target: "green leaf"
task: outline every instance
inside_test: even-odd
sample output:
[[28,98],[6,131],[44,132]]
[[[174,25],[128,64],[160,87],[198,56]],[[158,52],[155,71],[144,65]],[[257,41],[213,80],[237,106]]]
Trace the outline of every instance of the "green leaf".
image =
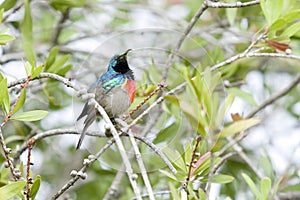
[[65,12],[68,8],[77,7],[81,7],[85,5],[86,4],[86,0],[51,0],[50,3],[53,8],[60,11]]
[[175,199],[178,200],[179,199],[183,200],[179,195],[178,189],[176,188],[175,187],[173,183],[169,182],[169,184],[168,182],[169,188],[171,192],[171,199]]
[[26,181],[16,181],[18,182],[13,182],[0,188],[0,194],[1,200],[9,200],[16,196],[17,195],[22,191],[26,184]]
[[224,102],[220,108],[217,116],[216,117],[216,122],[217,124],[221,124],[224,119],[225,114],[228,109],[232,104],[235,98],[235,95],[231,94],[227,96]]
[[256,125],[260,122],[260,120],[255,118],[249,118],[251,119],[247,119],[236,121],[231,124],[223,129],[219,134],[220,137],[225,137],[230,136],[245,130]]
[[269,30],[272,31],[279,30],[283,28],[287,25],[287,21],[283,19],[279,18],[281,19],[276,20],[270,27]]
[[299,192],[300,190],[300,183],[296,183],[298,184],[284,186],[281,190],[280,188],[280,192]]
[[176,181],[178,181],[175,175],[167,171],[163,170],[159,170],[161,173],[172,179]]
[[268,200],[268,196],[270,192],[271,188],[271,182],[270,178],[266,177],[264,177],[260,182],[261,198],[261,200]]
[[277,193],[279,186],[284,178],[285,177],[280,177],[277,181],[276,183],[273,187],[272,194],[270,199],[274,199],[274,198]]
[[4,21],[3,20],[3,17],[4,9],[2,9],[4,8],[0,9],[0,22]]
[[45,67],[45,71],[49,71],[48,70],[54,62],[55,62],[58,51],[58,47],[53,47],[50,51],[49,55],[46,60]]
[[[217,174],[215,175],[214,175],[212,179],[212,183],[215,183],[224,184],[232,182],[234,179],[234,177],[229,175],[221,174]],[[209,180],[206,178],[201,181],[206,182]]]
[[150,77],[151,75],[151,80],[155,83],[159,83],[161,78],[161,71],[156,67],[155,66],[153,62],[152,64],[150,64],[148,69],[149,73]]
[[35,121],[40,120],[47,116],[48,115],[48,111],[40,110],[32,110],[34,111],[29,111],[21,113],[18,115],[12,118],[13,120],[26,121]]
[[24,88],[21,93],[18,99],[17,98],[17,102],[13,109],[11,114],[13,115],[15,113],[19,110],[20,110],[20,109],[24,104],[26,97],[26,88]]
[[32,72],[33,67],[32,66],[27,60],[25,64],[26,65],[24,65],[27,76],[30,76]]
[[163,149],[163,151],[169,159],[172,162],[180,169],[183,171],[186,171],[186,165],[182,157],[181,158],[181,154],[177,151],[173,149],[171,149],[167,147]]
[[25,0],[24,4],[25,8],[25,13],[23,21],[21,25],[22,34],[23,46],[27,59],[34,68],[36,65],[36,56],[33,47],[33,39],[32,24],[32,20],[30,8],[29,4],[29,0]]
[[179,128],[179,124],[178,123],[174,123],[172,124],[159,132],[156,137],[154,141],[153,141],[155,144],[166,141],[166,138],[168,138],[172,136],[172,135],[176,135],[175,134],[173,134],[177,132]]
[[10,107],[10,98],[8,92],[7,81],[6,77],[5,79],[4,77],[0,83],[0,103],[4,112],[7,114],[9,113]]
[[205,200],[206,198],[206,194],[201,187],[198,189],[198,192],[199,200]]
[[282,34],[280,35],[291,37],[296,34],[296,33],[300,31],[300,21],[299,21],[295,23],[290,26],[284,30]]
[[59,71],[68,60],[70,57],[70,55],[68,54],[63,56],[62,56],[59,58],[55,60],[55,61],[47,71],[49,72],[56,73]]
[[6,11],[12,8],[17,2],[17,0],[6,0],[3,2],[2,3],[0,6],[0,9],[4,9]]
[[[234,26],[234,22],[236,17],[237,12],[237,8],[226,8],[226,15],[230,25],[233,26]],[[226,2],[231,3],[236,2],[232,0]]]
[[38,191],[39,191],[41,180],[41,176],[39,175],[37,175],[32,186],[31,187],[29,195],[31,198],[31,199],[35,199],[35,197]]
[[66,73],[72,68],[72,64],[69,64],[67,65],[58,71],[57,74],[61,76],[65,76]]
[[15,38],[15,37],[8,34],[0,34],[0,44],[3,45],[16,39]]
[[39,66],[35,68],[34,69],[32,73],[31,78],[34,79],[35,77],[39,76],[39,75],[42,71],[44,67],[43,63],[42,65]]
[[233,88],[229,88],[227,91],[232,94],[234,94],[234,95],[239,97],[252,106],[256,106],[257,104],[254,99],[252,95],[252,94],[246,92],[241,90],[241,89],[234,87]]
[[252,191],[255,195],[258,200],[260,198],[260,194],[258,190],[259,189],[257,189],[255,184],[252,180],[247,174],[243,173],[242,172],[242,176]]
[[280,17],[283,5],[283,1],[281,0],[261,0],[260,2],[261,8],[266,19],[268,26],[271,26],[273,22],[277,20]]

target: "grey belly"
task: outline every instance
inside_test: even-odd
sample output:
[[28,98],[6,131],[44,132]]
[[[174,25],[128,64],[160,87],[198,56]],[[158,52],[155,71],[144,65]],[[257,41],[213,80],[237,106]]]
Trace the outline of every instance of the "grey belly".
[[109,116],[110,117],[116,117],[122,114],[127,111],[131,104],[130,100],[128,96],[127,92],[120,87],[116,87],[114,88],[108,92],[102,88],[96,88],[95,91],[96,96],[96,100],[105,110]]

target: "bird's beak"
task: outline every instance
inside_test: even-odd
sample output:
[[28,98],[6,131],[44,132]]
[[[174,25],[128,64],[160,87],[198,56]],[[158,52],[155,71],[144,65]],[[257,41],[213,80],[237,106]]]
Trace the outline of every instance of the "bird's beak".
[[118,57],[121,59],[126,59],[126,57],[128,53],[129,52],[133,50],[131,49],[126,50],[123,54],[122,54]]

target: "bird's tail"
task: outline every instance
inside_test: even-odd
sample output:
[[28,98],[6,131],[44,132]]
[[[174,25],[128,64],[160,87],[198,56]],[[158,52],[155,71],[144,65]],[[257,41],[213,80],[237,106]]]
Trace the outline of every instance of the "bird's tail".
[[89,105],[88,102],[87,102],[84,107],[82,111],[82,112],[77,119],[77,121],[79,120],[86,115],[88,115],[87,116],[84,122],[84,127],[81,134],[80,138],[77,144],[76,149],[79,149],[81,145],[85,135],[88,128],[93,122],[96,118],[96,110],[94,106],[93,105]]

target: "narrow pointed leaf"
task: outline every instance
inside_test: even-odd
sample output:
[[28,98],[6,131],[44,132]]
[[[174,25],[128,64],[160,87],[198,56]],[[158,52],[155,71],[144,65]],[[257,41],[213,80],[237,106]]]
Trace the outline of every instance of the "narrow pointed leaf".
[[37,121],[42,119],[48,115],[48,111],[40,110],[33,110],[35,111],[30,111],[21,113],[18,115],[12,118],[13,120],[26,121]]
[[[221,174],[217,174],[215,175],[214,175],[212,179],[212,183],[216,183],[223,184],[232,182],[234,179],[235,178],[229,175]],[[206,182],[209,180],[206,178],[202,180],[202,182]]]
[[31,187],[29,195],[31,198],[31,199],[35,199],[35,197],[37,193],[39,190],[41,182],[41,176],[39,175],[37,175],[32,186]]
[[268,198],[271,188],[271,182],[270,178],[266,177],[265,177],[261,180],[260,184],[261,196],[261,200],[268,200]]
[[169,172],[164,170],[159,170],[161,173],[174,180],[174,181],[178,181],[176,177],[176,176]]
[[299,21],[295,23],[290,26],[284,30],[284,32],[280,35],[284,35],[290,37],[291,37],[296,34],[296,33],[300,31],[300,21]]
[[55,61],[58,51],[58,47],[53,47],[50,52],[49,55],[46,60],[45,67],[45,71],[49,71],[48,70],[50,67]]
[[27,59],[34,68],[36,65],[36,56],[33,47],[33,38],[32,23],[31,10],[30,12],[29,0],[25,0],[24,4],[25,8],[25,13],[23,21],[21,26],[22,34],[23,46],[26,56]]
[[251,94],[240,89],[235,87],[231,88],[230,87],[227,91],[230,93],[235,95],[239,97],[243,100],[249,104],[253,106],[256,106],[257,104],[254,99],[252,95],[253,94]]
[[1,3],[0,8],[0,9],[4,9],[6,11],[12,8],[17,2],[17,0],[5,0],[5,1]]
[[247,174],[243,173],[242,172],[242,176],[252,191],[255,195],[255,196],[258,200],[260,196],[259,190],[258,192],[258,189],[257,189],[255,184],[252,180]]
[[59,58],[55,60],[55,61],[47,71],[50,72],[55,73],[59,71],[64,65],[68,60],[70,57],[70,55],[68,54],[63,56],[62,56]]
[[41,65],[39,66],[33,69],[35,70],[33,71],[31,77],[32,79],[38,76],[39,76],[39,75],[42,71],[44,67],[44,65]]
[[220,137],[225,137],[230,136],[245,130],[256,125],[260,122],[260,120],[255,118],[250,118],[252,119],[248,119],[236,121],[231,124],[223,129],[219,134]]
[[5,44],[14,40],[15,40],[15,37],[11,35],[5,34],[0,34],[0,43],[1,45],[5,45]]
[[7,84],[7,80],[5,77],[0,83],[0,103],[4,112],[7,114],[9,113],[10,107],[10,100],[8,92]]
[[26,181],[16,181],[18,182],[13,182],[0,188],[0,194],[1,200],[9,200],[16,196],[22,191],[26,184]]
[[32,65],[27,61],[25,64],[25,69],[27,76],[31,75],[32,71]]
[[12,111],[12,115],[18,111],[24,104],[26,97],[26,88],[24,88],[21,93],[19,98],[18,99],[16,104]]

